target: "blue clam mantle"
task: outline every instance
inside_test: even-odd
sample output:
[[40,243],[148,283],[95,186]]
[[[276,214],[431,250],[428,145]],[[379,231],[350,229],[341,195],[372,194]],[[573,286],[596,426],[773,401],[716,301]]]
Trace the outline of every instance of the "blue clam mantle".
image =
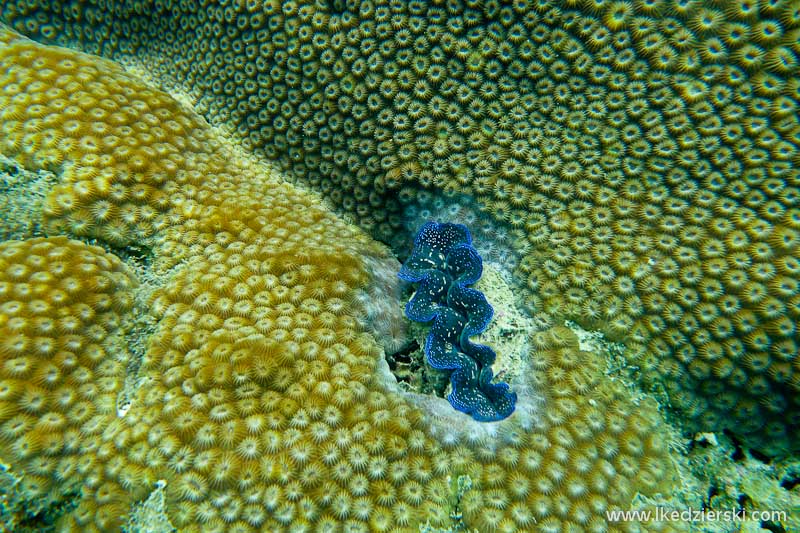
[[468,287],[479,279],[482,273],[482,260],[473,246],[470,232],[464,225],[429,221],[422,226],[415,238],[412,253],[400,270],[398,276],[405,281],[417,283],[416,292],[405,307],[406,317],[417,322],[433,322],[425,344],[425,353],[428,363],[435,369],[452,371],[450,376],[452,391],[447,398],[454,408],[470,415],[478,421],[497,421],[508,417],[514,410],[517,397],[506,383],[492,383],[493,375],[491,367],[495,359],[495,353],[490,347],[470,342],[469,338],[484,331],[493,316],[493,309],[481,292]]

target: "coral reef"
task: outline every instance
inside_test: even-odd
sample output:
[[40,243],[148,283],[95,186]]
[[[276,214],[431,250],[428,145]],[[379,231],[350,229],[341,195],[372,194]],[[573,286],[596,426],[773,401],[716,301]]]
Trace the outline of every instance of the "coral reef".
[[797,440],[799,379],[797,371],[800,225],[798,36],[800,21],[796,2],[709,1],[482,1],[242,2],[218,3],[127,0],[108,10],[95,0],[62,7],[62,2],[14,0],[0,7],[1,18],[30,36],[145,65],[161,85],[182,87],[209,121],[222,126],[248,150],[277,162],[295,179],[312,186],[377,237],[392,242],[410,207],[433,193],[474,199],[504,229],[498,234],[521,259],[517,275],[527,287],[529,304],[544,319],[570,319],[627,344],[646,385],[668,390],[669,405],[680,410],[689,428],[729,429],[778,450]]
[[[680,480],[673,492],[653,497],[636,498],[638,508],[659,508],[667,512],[684,512],[682,520],[689,521],[687,511],[705,511],[703,520],[696,513],[690,530],[705,533],[767,533],[771,531],[797,531],[800,508],[800,492],[797,487],[800,480],[800,463],[796,456],[774,459],[743,447],[731,434],[701,432],[681,438],[676,435],[673,445],[682,450],[676,461],[677,476]],[[572,323],[568,325],[577,336],[580,349],[598,353],[606,363],[607,375],[627,388],[634,402],[648,398],[636,386],[633,376],[635,368],[619,366],[627,364],[619,352],[625,347],[607,340],[600,332],[584,330]]]
[[122,533],[172,533],[176,531],[166,515],[166,505],[165,488],[166,484],[162,479],[156,482],[156,487],[146,500],[135,505],[129,516],[127,524],[122,529]]
[[797,531],[799,527],[800,493],[796,488],[800,466],[796,456],[775,461],[765,461],[763,456],[757,458],[733,442],[728,436],[698,432],[688,443],[689,449],[681,473],[683,490],[670,502],[664,504],[677,509],[694,509],[705,508],[720,512],[741,511],[735,519],[708,521],[702,526],[705,533],[765,533],[769,531]]
[[25,472],[19,484],[20,490],[27,498],[50,497],[57,500],[66,492],[82,490],[84,501],[89,502],[98,525],[108,526],[128,510],[120,505],[125,489],[101,466],[111,453],[103,437],[110,419],[116,415],[118,394],[122,387],[129,358],[120,334],[126,314],[132,310],[131,290],[135,283],[119,260],[101,249],[62,237],[3,242],[0,246],[0,288],[3,297],[0,312],[0,359],[0,452],[12,466]]
[[482,260],[472,245],[471,235],[466,227],[459,224],[428,222],[420,228],[414,241],[414,248],[398,274],[402,280],[418,283],[414,294],[404,309],[408,318],[417,322],[432,322],[425,344],[426,361],[435,369],[449,371],[452,390],[447,397],[453,407],[480,421],[495,421],[504,419],[513,412],[517,397],[505,383],[492,383],[494,376],[491,367],[497,357],[491,347],[470,342],[470,338],[483,332],[491,320],[493,309],[481,292],[468,287],[482,276]]
[[22,166],[0,154],[0,212],[9,214],[0,219],[0,241],[9,240],[17,240],[41,235],[41,222],[44,200],[49,190],[56,184],[57,180],[54,174],[45,170],[34,172],[26,171]]
[[[193,112],[157,89],[150,88],[109,61],[61,48],[40,45],[0,27],[0,80],[3,151],[31,170],[50,167],[60,182],[48,194],[44,216],[48,232],[95,239],[109,246],[141,246],[149,255],[148,267],[165,279],[141,311],[157,320],[136,373],[136,386],[123,406],[116,403],[124,381],[126,350],[109,346],[130,315],[134,281],[113,254],[61,236],[3,244],[1,345],[2,398],[0,454],[13,460],[30,495],[76,485],[81,494],[75,508],[58,521],[62,531],[119,531],[133,506],[161,488],[167,520],[181,531],[418,531],[420,526],[448,528],[456,505],[462,526],[482,531],[629,530],[625,524],[608,524],[604,511],[629,509],[636,495],[670,490],[674,481],[668,433],[655,403],[632,404],[623,388],[605,378],[596,354],[580,351],[574,334],[561,327],[532,335],[528,345],[537,350],[525,379],[538,391],[538,403],[520,401],[509,419],[479,424],[441,400],[403,392],[385,368],[381,347],[368,327],[365,298],[393,288],[385,275],[398,265],[385,249],[326,209],[317,197],[285,182],[279,172],[240,153]],[[675,531],[679,524],[636,524],[636,531]],[[453,483],[469,478],[468,488],[454,501]],[[28,344],[40,351],[20,355]],[[77,282],[74,268],[86,274]]]
[[0,462],[0,522],[3,532],[12,531],[22,533],[49,533],[55,530],[54,523],[58,518],[74,508],[75,492],[64,492],[57,494],[50,494],[35,498],[23,491],[20,485],[21,477],[9,469],[9,465]]

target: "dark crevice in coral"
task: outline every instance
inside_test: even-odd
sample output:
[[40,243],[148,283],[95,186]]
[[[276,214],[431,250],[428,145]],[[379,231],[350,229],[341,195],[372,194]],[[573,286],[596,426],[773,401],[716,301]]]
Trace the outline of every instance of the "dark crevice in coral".
[[386,359],[392,372],[399,383],[403,384],[407,388],[416,392],[422,392],[422,388],[420,384],[423,379],[422,373],[424,366],[419,358],[420,346],[416,340],[412,340],[411,342],[397,352],[390,354],[386,353]]
[[772,461],[772,457],[763,453],[758,450],[754,449],[750,449],[749,452],[752,457],[760,461],[765,464],[770,464]]
[[153,254],[150,248],[138,245],[132,245],[119,248],[115,248],[114,251],[118,256],[127,262],[132,262],[143,267],[149,266],[153,259]]
[[763,529],[769,530],[773,533],[785,533],[788,531],[780,524],[778,524],[771,521],[761,521],[759,526]]
[[800,477],[796,475],[791,475],[784,477],[781,481],[780,486],[786,490],[790,490],[794,489],[798,485],[800,485]]
[[48,533],[56,530],[56,522],[63,516],[69,513],[75,509],[79,495],[74,491],[67,491],[59,501],[51,501],[46,507],[32,511],[29,510],[27,514],[16,523],[14,531],[21,533]]
[[425,364],[423,352],[417,340],[413,340],[403,348],[391,354],[387,353],[385,357],[391,371],[397,380],[405,389],[422,394],[427,394],[445,398],[448,382],[447,373],[433,369]]
[[709,488],[707,494],[707,499],[704,501],[703,506],[704,509],[712,508],[712,501],[715,496],[719,494],[719,490],[715,484],[711,484]]
[[734,446],[734,451],[731,455],[731,460],[738,462],[744,460],[746,456],[738,439],[734,436],[732,432],[726,429],[723,432],[731,441]]
[[[13,177],[18,175],[20,173],[20,169],[18,165],[8,164],[7,162],[0,160],[0,172],[4,172]],[[9,183],[4,182],[0,182],[0,191],[4,191],[9,190],[12,188]]]
[[134,266],[137,270],[142,271],[149,270],[155,256],[149,246],[138,244],[131,244],[122,246],[110,243],[106,240],[95,238],[87,239],[78,237],[76,238],[90,245],[102,247],[105,251],[118,257],[129,266]]
[[348,10],[347,3],[351,3],[344,0],[327,0],[326,4],[331,13],[340,13]]
[[689,451],[692,451],[695,447],[699,447],[705,449],[715,445],[707,439],[702,437],[700,438],[696,438],[689,441]]
[[737,499],[738,510],[739,509],[744,509],[746,505],[752,501],[750,497],[746,494],[740,494]]
[[17,525],[20,529],[20,531],[36,531],[42,533],[50,532],[55,530],[55,528],[52,517],[45,511],[41,511],[35,514],[27,516]]
[[416,340],[412,340],[409,344],[394,353],[386,354],[386,359],[393,373],[397,368],[398,363],[403,364],[410,364],[412,360],[411,354],[419,349],[419,345]]

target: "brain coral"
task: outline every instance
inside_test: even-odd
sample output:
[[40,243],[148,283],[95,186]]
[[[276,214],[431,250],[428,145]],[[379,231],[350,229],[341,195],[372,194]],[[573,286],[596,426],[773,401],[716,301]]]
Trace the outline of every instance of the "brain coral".
[[730,429],[762,441],[782,442],[798,428],[798,361],[800,194],[798,187],[800,7],[796,1],[520,1],[254,2],[140,2],[120,2],[112,12],[93,1],[62,8],[60,2],[7,2],[0,15],[21,32],[146,66],[161,83],[183,87],[210,122],[223,125],[245,148],[277,161],[297,179],[316,188],[378,238],[391,242],[407,207],[432,194],[475,201],[505,227],[497,237],[509,242],[521,258],[517,276],[528,286],[530,304],[542,317],[569,318],[625,342],[647,385],[665,390],[670,405],[682,411],[690,428]]
[[[516,412],[504,422],[474,425],[440,399],[422,399],[402,391],[389,375],[374,334],[363,324],[365,291],[388,282],[375,278],[386,269],[393,279],[399,265],[369,239],[322,207],[315,197],[288,184],[270,167],[251,161],[216,135],[196,114],[107,61],[60,48],[43,46],[0,28],[0,87],[4,88],[0,109],[6,127],[3,150],[32,168],[49,165],[60,178],[45,216],[51,231],[93,238],[112,247],[124,241],[149,249],[152,269],[167,278],[146,304],[157,322],[138,371],[129,409],[114,409],[125,360],[109,343],[131,305],[132,279],[110,253],[61,237],[4,243],[0,248],[2,411],[0,454],[24,474],[32,497],[48,489],[81,491],[77,507],[59,519],[61,530],[116,531],[130,506],[163,479],[167,518],[182,531],[419,531],[419,526],[476,528],[482,531],[669,531],[676,525],[607,523],[606,510],[629,509],[636,494],[652,495],[673,485],[669,440],[653,402],[633,403],[621,383],[606,378],[598,355],[580,351],[573,333],[560,326],[530,337],[538,352],[523,380]],[[120,239],[106,237],[104,223],[118,223]],[[138,214],[135,222],[124,217],[128,209]]]

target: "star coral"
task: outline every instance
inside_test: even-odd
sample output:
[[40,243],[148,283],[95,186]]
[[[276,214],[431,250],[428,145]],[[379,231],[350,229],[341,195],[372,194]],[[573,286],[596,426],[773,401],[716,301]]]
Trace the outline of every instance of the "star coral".
[[126,489],[102,467],[113,451],[105,434],[109,421],[116,416],[118,396],[122,391],[129,355],[121,335],[133,304],[132,290],[137,283],[118,258],[98,248],[62,237],[3,242],[0,246],[0,364],[0,455],[14,467],[26,472],[21,482],[21,489],[29,499],[49,495],[57,499],[69,490],[82,490],[84,509],[92,513],[95,525],[109,529],[127,509],[123,504]]
[[[102,187],[83,194],[75,177],[104,157],[100,170],[121,198],[129,198],[138,185],[156,183],[167,192],[159,206],[164,221],[141,231],[125,225],[123,235],[151,253],[150,267],[167,279],[146,304],[157,322],[135,376],[137,384],[128,411],[107,408],[120,381],[94,377],[94,365],[119,372],[113,358],[94,349],[74,354],[98,358],[83,365],[81,392],[108,399],[100,417],[52,446],[73,451],[72,470],[57,469],[3,440],[0,450],[32,482],[31,488],[77,486],[82,494],[75,508],[57,522],[64,531],[117,531],[133,502],[142,501],[156,486],[162,492],[169,521],[182,531],[295,531],[299,530],[418,531],[421,525],[452,527],[451,513],[460,508],[465,526],[488,531],[533,531],[588,528],[622,532],[626,528],[607,522],[605,510],[630,509],[636,493],[654,494],[673,485],[668,436],[653,402],[633,405],[622,385],[605,377],[598,355],[580,351],[573,335],[560,327],[531,338],[538,351],[530,377],[542,391],[540,413],[515,412],[509,419],[453,435],[450,417],[400,389],[387,373],[378,343],[357,317],[365,315],[363,292],[387,281],[371,279],[373,273],[397,269],[382,248],[321,206],[315,197],[284,182],[274,169],[250,160],[217,135],[196,114],[107,61],[68,50],[37,44],[0,28],[1,87],[23,85],[25,97],[0,101],[0,113],[16,115],[11,129],[36,139],[40,111],[61,105],[48,88],[61,79],[106,95],[77,113],[78,131],[67,128],[56,152],[63,162],[53,167],[61,182],[52,195],[77,195],[69,209],[46,214],[52,231],[73,232],[83,206],[91,206],[109,194]],[[120,131],[119,144],[137,148],[162,131],[169,155],[157,160],[164,173],[157,183],[149,172],[131,176],[130,163],[114,158],[116,144],[81,144],[72,140],[101,119],[92,119],[105,104],[108,117],[124,116],[130,127]],[[110,254],[58,236],[46,240],[4,244],[14,264],[51,242],[107,272],[118,269]],[[36,168],[38,144],[10,143],[9,155]],[[26,291],[25,277],[8,268],[2,273],[10,295]],[[450,482],[469,477],[471,488],[454,502]],[[34,409],[36,395],[15,396],[10,409]],[[126,311],[124,275],[116,276],[120,309]],[[13,353],[0,352],[2,372],[14,371]],[[137,96],[147,94],[160,111],[152,114]],[[672,531],[672,523],[637,526],[655,531]],[[74,301],[91,304],[90,291],[78,291]],[[5,426],[13,435],[25,435],[28,426]],[[38,396],[49,403],[58,399],[46,391]],[[69,340],[59,328],[56,344]],[[57,268],[46,259],[38,269]],[[393,268],[366,268],[388,262]],[[1,305],[14,301],[4,294]]]
[[[647,387],[667,391],[669,405],[681,411],[689,429],[731,429],[755,444],[789,446],[798,429],[797,323],[798,185],[798,20],[795,2],[659,2],[474,2],[273,2],[208,5],[198,2],[160,2],[150,11],[131,1],[111,15],[92,2],[61,9],[61,2],[6,2],[0,16],[23,32],[142,65],[163,85],[182,87],[208,119],[225,127],[244,147],[281,164],[294,178],[317,189],[379,239],[394,240],[406,209],[432,193],[450,198],[465,196],[506,228],[503,236],[519,258],[518,279],[527,286],[529,305],[544,319],[572,319],[626,343]],[[776,300],[786,313],[775,317]]]
[[452,389],[448,399],[453,407],[470,415],[478,421],[495,421],[504,419],[513,412],[517,397],[505,383],[492,383],[493,375],[491,367],[495,359],[495,352],[488,346],[472,343],[468,338],[482,333],[491,320],[493,309],[481,292],[467,287],[481,278],[482,261],[474,248],[469,230],[463,225],[446,223],[428,222],[420,228],[414,241],[414,249],[398,274],[401,279],[420,284],[405,308],[407,317],[418,322],[433,322],[425,344],[425,355],[428,363],[435,369],[449,370]]

